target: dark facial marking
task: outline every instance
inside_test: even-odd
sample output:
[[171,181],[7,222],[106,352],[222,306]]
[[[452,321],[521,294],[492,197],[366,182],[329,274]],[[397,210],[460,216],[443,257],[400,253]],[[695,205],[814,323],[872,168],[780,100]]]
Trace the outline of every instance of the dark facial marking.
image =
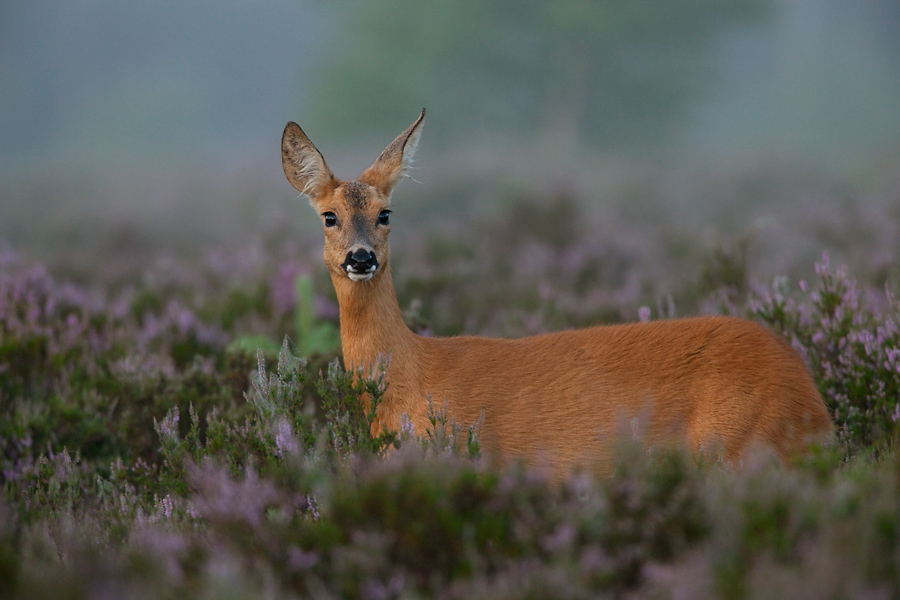
[[366,185],[358,181],[350,181],[343,186],[343,194],[345,199],[351,208],[358,209],[362,208],[366,201],[368,194],[368,190]]
[[356,239],[367,239],[367,222],[366,217],[362,214],[358,213],[352,215],[351,219],[353,235]]

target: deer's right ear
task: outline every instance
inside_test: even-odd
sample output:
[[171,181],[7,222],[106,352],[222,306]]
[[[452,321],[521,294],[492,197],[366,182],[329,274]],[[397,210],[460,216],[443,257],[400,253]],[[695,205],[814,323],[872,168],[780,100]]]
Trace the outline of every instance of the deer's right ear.
[[295,189],[306,195],[313,201],[334,189],[337,184],[335,177],[327,166],[321,154],[297,124],[290,121],[285,127],[282,139],[282,153],[283,169],[288,180]]

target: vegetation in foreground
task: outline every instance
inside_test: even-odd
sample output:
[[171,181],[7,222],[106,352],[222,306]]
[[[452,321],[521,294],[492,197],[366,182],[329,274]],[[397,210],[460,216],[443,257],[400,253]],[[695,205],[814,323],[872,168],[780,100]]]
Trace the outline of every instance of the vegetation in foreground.
[[636,440],[621,440],[619,464],[611,477],[599,478],[588,469],[559,483],[524,465],[496,466],[479,457],[479,423],[457,423],[436,404],[429,431],[401,430],[372,440],[360,395],[367,392],[376,403],[385,386],[377,372],[361,381],[342,371],[336,356],[336,314],[327,283],[294,256],[276,251],[211,255],[206,261],[144,268],[139,280],[74,283],[8,251],[0,255],[0,475],[0,598],[116,597],[587,598],[600,596],[667,597],[890,597],[900,595],[900,463],[893,446],[900,409],[900,305],[888,285],[864,293],[844,268],[819,260],[814,281],[752,285],[741,254],[721,249],[710,256],[701,277],[669,291],[679,310],[655,301],[661,291],[629,278],[642,258],[627,245],[603,247],[592,237],[571,235],[575,209],[564,203],[530,223],[510,217],[507,230],[492,227],[481,243],[503,245],[504,253],[439,236],[420,252],[405,252],[398,288],[411,326],[423,333],[467,330],[520,334],[636,315],[666,317],[682,310],[733,313],[760,320],[789,339],[809,363],[838,425],[838,444],[788,471],[761,455],[735,467],[672,449],[648,454]]

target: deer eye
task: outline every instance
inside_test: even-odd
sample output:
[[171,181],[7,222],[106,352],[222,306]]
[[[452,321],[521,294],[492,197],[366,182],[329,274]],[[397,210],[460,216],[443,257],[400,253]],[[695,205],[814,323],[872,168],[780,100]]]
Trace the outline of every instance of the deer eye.
[[378,223],[381,225],[389,225],[389,218],[390,210],[384,210],[380,212],[378,219]]
[[334,227],[337,223],[337,219],[336,215],[332,212],[323,213],[325,227]]

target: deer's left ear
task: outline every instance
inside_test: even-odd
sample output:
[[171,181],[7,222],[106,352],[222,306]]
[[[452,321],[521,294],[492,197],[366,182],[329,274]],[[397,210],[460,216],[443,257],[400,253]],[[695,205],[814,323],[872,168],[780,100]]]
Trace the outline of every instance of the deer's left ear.
[[374,187],[385,196],[389,196],[401,177],[405,176],[413,160],[418,144],[425,115],[424,107],[419,117],[410,127],[401,134],[385,149],[374,163],[360,175],[359,180]]

